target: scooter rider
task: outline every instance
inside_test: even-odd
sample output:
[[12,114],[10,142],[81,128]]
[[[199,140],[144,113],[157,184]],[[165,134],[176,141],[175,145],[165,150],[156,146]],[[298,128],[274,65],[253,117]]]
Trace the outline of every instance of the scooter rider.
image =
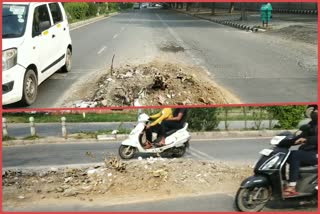
[[183,128],[185,121],[186,121],[187,113],[188,110],[185,108],[176,108],[173,113],[173,117],[165,120],[161,123],[161,128],[158,137],[162,139],[161,140],[157,146],[159,146],[160,147],[165,145],[165,134],[168,130],[175,129],[179,129]]
[[311,120],[309,124],[308,130],[306,130],[304,135],[302,135],[297,141],[296,139],[295,145],[301,145],[298,150],[292,151],[287,161],[290,165],[289,170],[289,182],[288,186],[284,190],[284,196],[288,197],[300,194],[296,190],[296,186],[299,175],[299,170],[300,166],[305,165],[316,165],[318,162],[317,156],[318,146],[318,111],[316,106],[310,116]]
[[164,109],[156,114],[150,116],[151,119],[156,119],[156,120],[146,126],[146,138],[147,140],[144,146],[145,149],[148,149],[152,147],[152,133],[154,132],[159,133],[159,132],[161,128],[161,122],[166,119],[171,118],[173,117],[172,110],[171,108],[164,108]]

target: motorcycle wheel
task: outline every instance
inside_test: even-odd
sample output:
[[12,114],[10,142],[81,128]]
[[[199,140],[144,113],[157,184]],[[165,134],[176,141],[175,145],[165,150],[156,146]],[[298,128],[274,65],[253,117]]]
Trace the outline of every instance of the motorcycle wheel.
[[271,194],[269,188],[265,187],[261,187],[263,188],[259,194],[258,193],[257,199],[254,200],[253,197],[256,195],[259,188],[255,187],[257,188],[240,188],[237,192],[235,199],[235,204],[238,211],[247,212],[258,212],[262,210],[265,206],[265,205],[269,200]]
[[184,146],[180,147],[178,147],[173,149],[173,153],[172,156],[175,157],[181,157],[185,154],[186,150],[186,147]]
[[133,158],[136,149],[134,147],[123,145],[122,144],[119,148],[119,154],[122,159],[129,159]]

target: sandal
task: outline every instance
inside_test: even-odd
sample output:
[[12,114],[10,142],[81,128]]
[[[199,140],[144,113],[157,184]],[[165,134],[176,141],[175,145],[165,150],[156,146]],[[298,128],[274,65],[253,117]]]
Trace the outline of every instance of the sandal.
[[167,145],[164,143],[158,142],[160,143],[156,144],[157,147],[162,147]]
[[286,187],[286,189],[284,189],[283,194],[284,197],[292,197],[300,194],[299,193],[299,192],[296,191],[295,188]]
[[144,144],[143,148],[145,149],[149,149],[152,148],[152,144],[148,141]]

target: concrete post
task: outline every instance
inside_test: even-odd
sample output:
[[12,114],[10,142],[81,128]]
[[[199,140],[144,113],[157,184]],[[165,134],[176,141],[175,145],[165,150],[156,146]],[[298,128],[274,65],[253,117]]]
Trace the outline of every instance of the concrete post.
[[62,132],[62,137],[66,139],[67,139],[67,135],[66,122],[66,118],[65,117],[61,117]]
[[31,136],[36,136],[36,132],[35,127],[34,118],[33,117],[29,117],[30,127],[30,132]]
[[3,137],[8,137],[7,124],[6,118],[2,118],[2,122],[3,132]]

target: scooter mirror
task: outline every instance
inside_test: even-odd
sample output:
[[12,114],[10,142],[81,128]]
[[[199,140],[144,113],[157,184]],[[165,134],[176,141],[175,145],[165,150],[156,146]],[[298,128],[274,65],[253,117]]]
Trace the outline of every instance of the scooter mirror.
[[312,105],[310,106],[308,106],[305,112],[305,117],[310,118],[311,118],[311,114],[316,108],[316,106]]

